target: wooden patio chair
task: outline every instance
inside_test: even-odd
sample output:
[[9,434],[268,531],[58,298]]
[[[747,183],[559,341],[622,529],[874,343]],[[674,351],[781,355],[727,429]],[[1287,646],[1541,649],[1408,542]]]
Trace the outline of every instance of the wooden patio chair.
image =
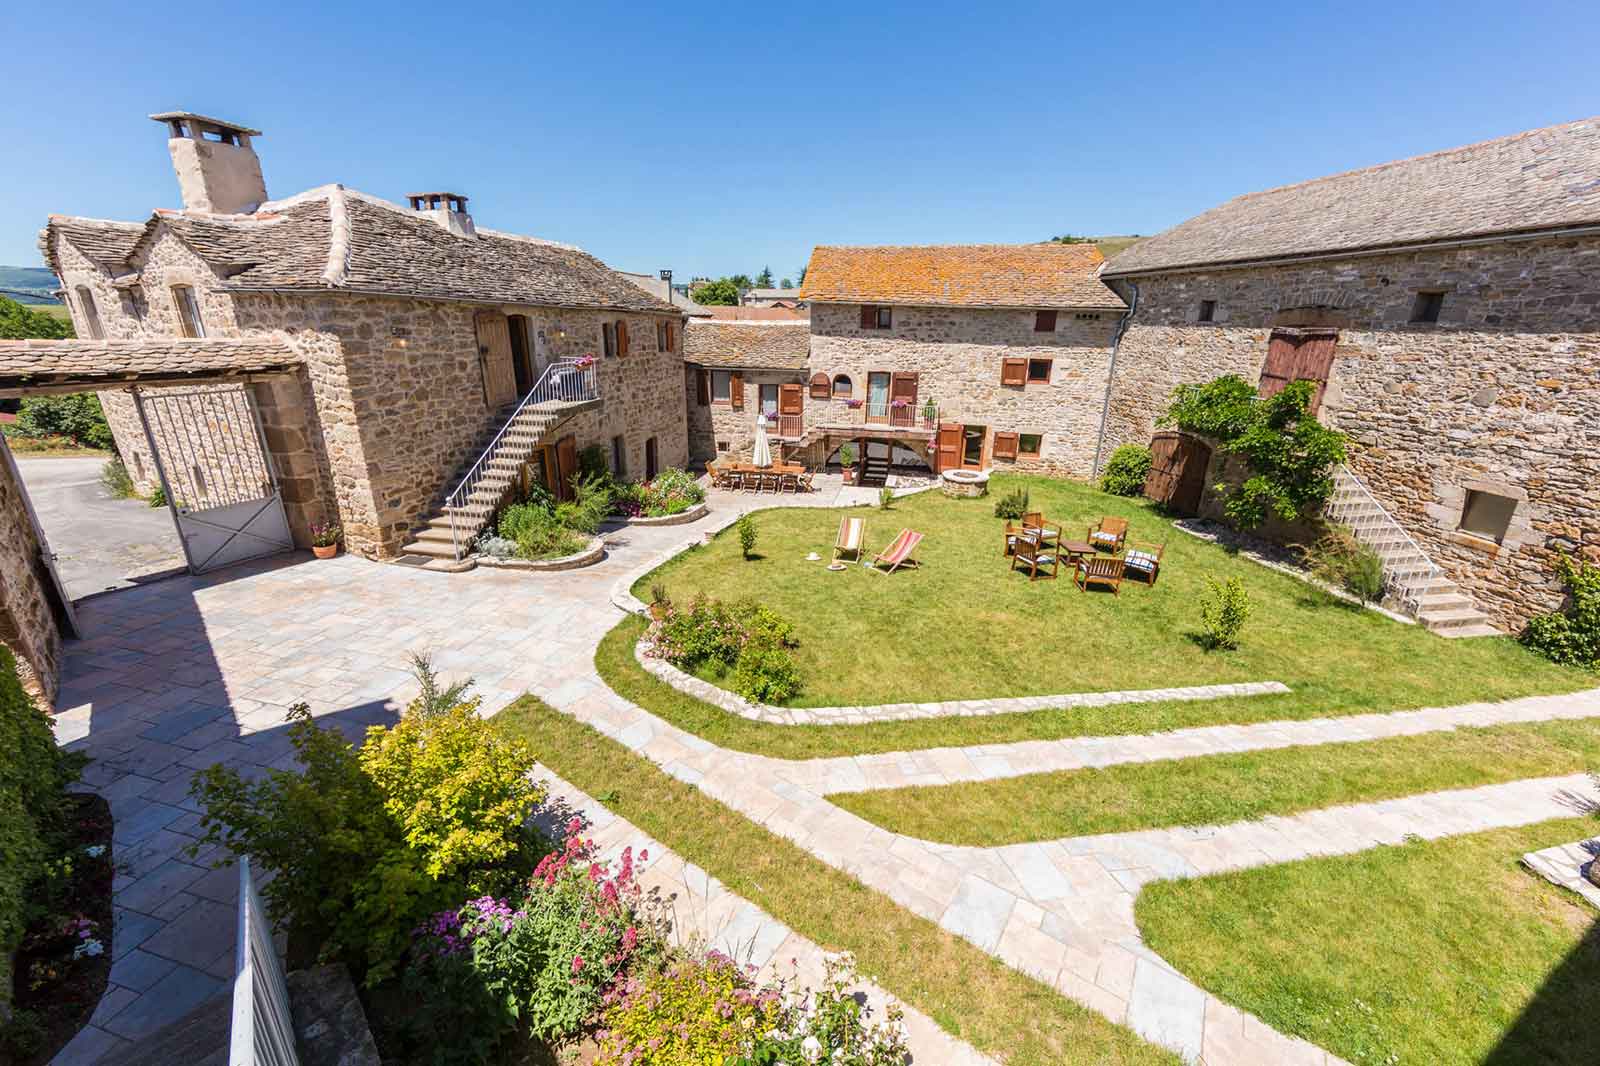
[[791,470],[785,470],[780,476],[780,490],[785,492],[796,493],[799,491],[799,484],[797,474]]
[[[919,567],[920,563],[912,556],[924,534],[908,529],[902,529],[889,546],[871,560],[870,569],[876,573],[891,573],[903,565]],[[879,569],[885,565],[888,569]]]
[[1017,541],[1023,534],[1023,530],[1008,519],[1005,526],[1004,534],[1003,555],[1009,558],[1014,554]]
[[1059,523],[1050,523],[1041,512],[1029,512],[1024,515],[1021,521],[1021,527],[1024,532],[1037,533],[1045,546],[1059,542],[1062,530]]
[[842,555],[849,554],[854,561],[861,561],[864,542],[865,519],[848,517],[841,520],[830,564],[840,561]]
[[1018,534],[1012,554],[1011,570],[1015,573],[1019,568],[1025,570],[1031,582],[1042,578],[1055,579],[1058,575],[1059,559],[1057,554],[1037,533],[1023,532]]
[[1087,591],[1089,584],[1101,584],[1110,586],[1115,595],[1120,595],[1120,587],[1124,574],[1123,560],[1113,556],[1097,556],[1079,561],[1074,573],[1074,579],[1081,591]]
[[1164,543],[1159,545],[1129,542],[1122,560],[1127,571],[1142,576],[1148,585],[1153,586],[1158,578],[1162,558],[1164,554]]
[[1125,518],[1102,517],[1098,525],[1089,529],[1085,540],[1096,547],[1108,550],[1115,554],[1124,549],[1128,532],[1128,522]]
[[810,492],[814,491],[813,480],[815,475],[812,471],[806,470],[802,470],[797,476],[797,481],[798,491],[805,492]]

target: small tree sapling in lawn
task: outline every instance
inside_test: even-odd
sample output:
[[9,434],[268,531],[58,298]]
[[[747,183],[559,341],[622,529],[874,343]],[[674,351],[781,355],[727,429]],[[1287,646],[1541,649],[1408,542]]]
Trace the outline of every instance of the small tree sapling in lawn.
[[742,554],[745,560],[751,560],[757,541],[757,532],[753,519],[746,513],[740,517],[737,523],[737,528]]

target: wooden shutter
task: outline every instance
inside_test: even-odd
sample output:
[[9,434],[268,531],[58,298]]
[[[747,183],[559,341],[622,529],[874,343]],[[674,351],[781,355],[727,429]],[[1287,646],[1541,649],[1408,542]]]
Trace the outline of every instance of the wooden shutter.
[[1311,380],[1317,384],[1309,409],[1314,415],[1319,409],[1331,370],[1337,339],[1337,333],[1302,333],[1295,331],[1275,331],[1270,338],[1268,354],[1259,381],[1259,395],[1264,398],[1276,395],[1294,380]]
[[962,424],[941,423],[938,428],[937,443],[937,464],[940,471],[960,468],[963,439],[963,428]]
[[730,406],[734,409],[744,409],[744,389],[742,375],[736,371],[730,374]]
[[1001,382],[1002,386],[1021,386],[1026,384],[1027,359],[1018,357],[1005,357],[1002,362]]
[[802,385],[795,383],[785,383],[780,385],[779,408],[779,414],[798,415],[803,412],[803,396]]
[[616,324],[617,352],[618,356],[627,356],[629,353],[629,346],[628,331],[626,322],[622,320],[618,320]]
[[992,454],[993,458],[1016,459],[1018,451],[1019,434],[1014,432],[996,432],[994,436]]
[[915,405],[918,391],[918,373],[893,373],[891,377],[890,397],[891,402],[896,399],[905,400],[908,405]]
[[872,305],[863,305],[860,310],[860,328],[865,329],[872,329],[876,328],[876,307]]
[[506,315],[498,312],[480,312],[476,317],[476,328],[484,386],[485,402],[492,409],[515,401],[517,393],[509,323]]
[[666,344],[666,350],[669,352],[674,351],[676,347],[675,328],[675,324],[670,322],[665,326]]
[[697,371],[697,398],[698,406],[704,407],[710,404],[710,376],[707,370],[700,367]]
[[1055,332],[1057,324],[1057,310],[1041,310],[1036,312],[1036,319],[1034,328],[1035,332]]
[[816,399],[828,399],[831,395],[831,382],[827,374],[819,373],[812,376],[809,383],[811,398]]
[[556,452],[558,472],[555,493],[557,499],[563,501],[572,499],[574,494],[571,482],[578,471],[577,453],[575,437],[569,434],[557,441]]

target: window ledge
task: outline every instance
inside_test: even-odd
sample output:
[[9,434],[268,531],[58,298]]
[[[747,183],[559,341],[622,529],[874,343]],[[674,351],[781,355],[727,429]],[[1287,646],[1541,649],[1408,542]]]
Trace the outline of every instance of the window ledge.
[[1478,551],[1490,556],[1498,556],[1504,545],[1490,538],[1459,529],[1454,531],[1449,535],[1449,539],[1452,543]]

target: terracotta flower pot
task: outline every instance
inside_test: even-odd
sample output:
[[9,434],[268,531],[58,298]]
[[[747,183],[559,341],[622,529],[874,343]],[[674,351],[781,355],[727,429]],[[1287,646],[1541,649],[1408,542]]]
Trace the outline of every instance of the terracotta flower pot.
[[328,559],[333,557],[338,553],[339,547],[336,543],[332,545],[314,545],[312,549],[316,558],[321,559]]

